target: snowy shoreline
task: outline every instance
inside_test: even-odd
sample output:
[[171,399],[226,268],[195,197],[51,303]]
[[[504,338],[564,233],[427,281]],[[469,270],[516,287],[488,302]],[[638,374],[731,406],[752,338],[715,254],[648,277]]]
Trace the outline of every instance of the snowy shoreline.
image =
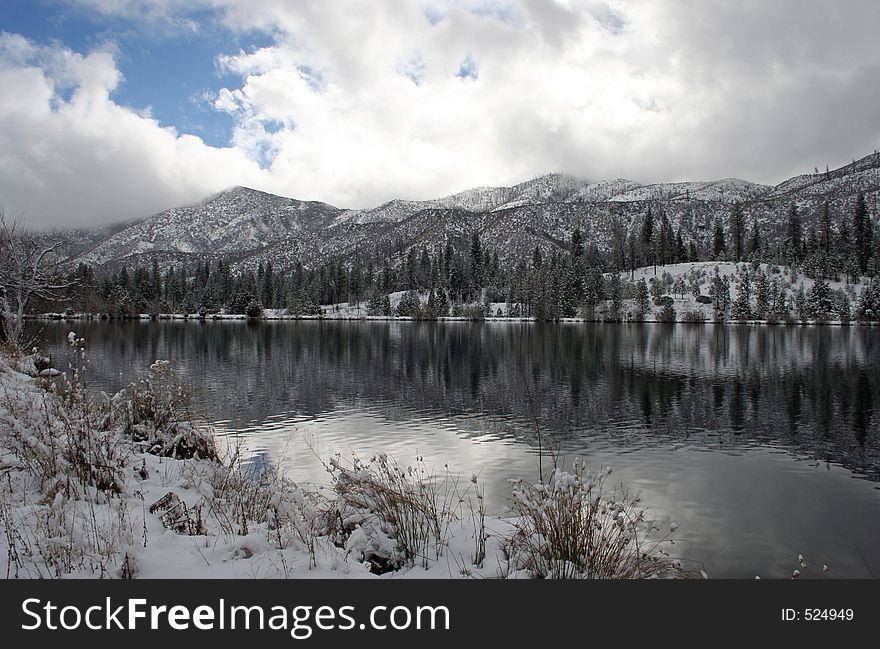
[[492,316],[481,318],[457,317],[450,316],[428,319],[405,316],[343,316],[333,315],[311,316],[272,315],[252,318],[242,314],[213,314],[205,316],[189,314],[140,314],[136,316],[110,317],[105,314],[95,314],[81,313],[70,315],[58,313],[45,313],[27,316],[27,320],[76,322],[80,321],[183,321],[196,322],[229,321],[248,322],[309,321],[386,322],[454,322],[484,322],[520,324],[524,323],[548,325],[557,324],[675,324],[698,325],[749,326],[819,326],[874,327],[880,326],[880,321],[856,321],[826,320],[822,321],[800,320],[777,321],[761,320],[717,320],[707,319],[698,323],[681,318],[671,321],[661,320],[654,318],[616,320],[579,318],[560,318],[553,320],[541,320],[531,317],[503,317]]
[[[880,324],[880,281],[867,277],[819,280],[794,269],[766,264],[723,262],[690,262],[654,267],[644,267],[618,277],[621,290],[616,299],[609,295],[599,296],[592,306],[583,305],[573,317],[532,318],[525,303],[494,302],[485,294],[485,301],[453,305],[452,314],[426,318],[398,309],[407,296],[429,312],[429,291],[397,291],[387,295],[388,311],[381,315],[370,315],[370,301],[344,302],[320,305],[321,313],[309,314],[291,313],[285,308],[262,308],[259,316],[225,313],[221,310],[204,310],[187,313],[129,313],[125,314],[53,312],[30,316],[40,320],[128,320],[251,321],[287,321],[291,320],[461,322],[568,324],[687,324],[829,326],[874,326]],[[813,295],[818,284],[825,291]],[[610,285],[610,274],[602,280]]]
[[[242,448],[220,449],[213,433],[192,423],[186,393],[167,362],[157,361],[146,378],[113,396],[91,397],[74,365],[67,373],[35,369],[39,356],[0,356],[0,574],[10,578],[489,578],[579,577],[632,578],[706,576],[660,554],[670,535],[650,538],[656,528],[645,526],[644,511],[602,487],[604,474],[593,474],[584,467],[554,472],[544,484],[532,485],[513,480],[513,516],[505,519],[485,514],[479,480],[447,472],[438,476],[420,462],[406,467],[383,455],[368,460],[332,458],[326,463],[334,482],[330,489],[298,484],[273,472],[254,473]],[[561,519],[576,536],[557,538],[552,527]],[[72,332],[67,340],[84,359],[83,342]]]

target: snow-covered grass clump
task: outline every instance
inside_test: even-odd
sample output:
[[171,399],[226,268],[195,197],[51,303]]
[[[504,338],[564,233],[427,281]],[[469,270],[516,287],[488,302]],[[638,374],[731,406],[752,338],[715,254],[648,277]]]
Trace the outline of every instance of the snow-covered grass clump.
[[646,524],[644,510],[639,507],[637,497],[623,490],[615,494],[608,493],[604,482],[610,472],[594,474],[582,462],[576,461],[570,472],[556,469],[546,483],[530,484],[517,479],[514,484],[515,532],[507,542],[513,566],[525,570],[529,576],[545,578],[587,578],[610,579],[657,577],[682,574],[680,567],[667,560],[661,547],[669,540],[669,535],[653,540],[647,540],[654,528]]

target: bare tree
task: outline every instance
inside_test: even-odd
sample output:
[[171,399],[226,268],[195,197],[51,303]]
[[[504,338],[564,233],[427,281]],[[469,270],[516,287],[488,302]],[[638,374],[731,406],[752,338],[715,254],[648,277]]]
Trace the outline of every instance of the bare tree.
[[33,341],[23,341],[25,316],[29,313],[29,308],[35,299],[54,301],[62,299],[64,290],[73,285],[61,277],[58,266],[60,260],[56,252],[62,242],[58,241],[48,244],[40,243],[36,237],[21,228],[18,222],[8,222],[0,207],[0,340],[26,349]]

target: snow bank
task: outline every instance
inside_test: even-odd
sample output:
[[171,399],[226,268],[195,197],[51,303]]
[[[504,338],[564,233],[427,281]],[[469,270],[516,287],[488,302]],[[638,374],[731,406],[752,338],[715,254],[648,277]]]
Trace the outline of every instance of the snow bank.
[[[585,568],[546,575],[521,552],[511,552],[515,540],[536,524],[527,508],[510,520],[486,516],[477,477],[465,484],[454,475],[435,476],[422,465],[404,468],[385,456],[345,464],[337,457],[332,463],[333,493],[303,488],[267,468],[255,473],[242,458],[241,449],[218,449],[212,435],[195,427],[187,413],[187,395],[164,361],[152,365],[149,378],[113,396],[88,397],[83,385],[83,363],[55,377],[38,377],[33,357],[0,358],[0,571],[10,578],[425,578],[517,578],[525,576],[592,576]],[[574,478],[558,472],[547,506],[574,502],[557,498],[588,482],[583,472]],[[659,557],[631,577],[680,576],[684,573]],[[556,566],[556,549],[563,544],[540,548],[541,555]],[[590,500],[591,505],[616,513],[613,500]],[[83,342],[72,334],[71,345],[82,361]],[[534,493],[546,493],[545,485],[533,485]]]

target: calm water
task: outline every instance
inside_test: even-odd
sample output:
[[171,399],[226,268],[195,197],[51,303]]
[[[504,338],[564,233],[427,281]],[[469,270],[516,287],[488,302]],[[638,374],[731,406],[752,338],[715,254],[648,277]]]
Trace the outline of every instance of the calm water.
[[156,359],[171,359],[195,389],[203,414],[221,434],[240,435],[256,462],[276,463],[297,481],[328,482],[320,462],[331,454],[389,452],[405,465],[421,455],[428,466],[482,477],[493,512],[502,514],[509,494],[508,477],[538,475],[536,419],[544,448],[551,447],[566,465],[579,455],[595,466],[613,466],[612,478],[639,490],[652,518],[662,525],[677,521],[675,554],[701,562],[711,577],[787,576],[797,566],[797,554],[830,567],[828,577],[880,576],[880,403],[880,331],[857,328],[809,327],[744,327],[495,323],[303,322],[178,322],[50,323],[43,333],[56,357],[65,358],[64,339],[71,328],[87,339],[92,381],[110,391],[135,380]]

